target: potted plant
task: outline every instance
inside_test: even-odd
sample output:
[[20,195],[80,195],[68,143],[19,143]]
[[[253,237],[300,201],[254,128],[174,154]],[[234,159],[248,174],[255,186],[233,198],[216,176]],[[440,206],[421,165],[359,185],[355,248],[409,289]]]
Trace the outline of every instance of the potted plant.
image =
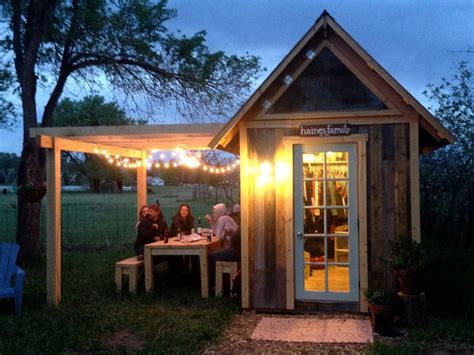
[[23,196],[25,197],[27,201],[32,203],[37,202],[38,202],[45,196],[46,192],[46,186],[44,183],[30,182],[30,183],[18,187],[17,192],[18,195]]
[[381,334],[386,334],[391,331],[396,311],[396,307],[397,299],[395,293],[387,290],[365,290],[365,296],[367,300],[371,317],[371,323],[374,332]]
[[391,245],[391,264],[393,268],[399,284],[401,293],[408,295],[417,295],[421,293],[421,277],[426,258],[426,254],[419,243],[413,240],[408,236],[399,236]]

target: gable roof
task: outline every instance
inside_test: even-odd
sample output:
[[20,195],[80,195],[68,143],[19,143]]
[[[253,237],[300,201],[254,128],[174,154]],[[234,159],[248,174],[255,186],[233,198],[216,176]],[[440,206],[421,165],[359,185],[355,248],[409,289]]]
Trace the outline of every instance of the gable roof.
[[423,106],[378,63],[334,20],[325,9],[313,26],[307,32],[259,87],[239,110],[220,130],[209,144],[211,148],[225,147],[238,132],[238,124],[243,117],[256,103],[273,83],[284,71],[288,66],[315,35],[320,30],[329,27],[364,60],[367,65],[373,70],[390,86],[402,97],[404,101],[414,109],[420,116],[423,123],[432,128],[428,132],[437,143],[438,147],[455,142],[454,136]]

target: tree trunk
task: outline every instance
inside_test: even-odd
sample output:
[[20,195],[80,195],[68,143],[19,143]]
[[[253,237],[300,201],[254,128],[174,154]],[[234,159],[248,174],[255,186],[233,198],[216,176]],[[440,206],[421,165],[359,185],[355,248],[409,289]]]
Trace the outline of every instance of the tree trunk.
[[[34,262],[39,259],[41,252],[40,230],[41,208],[41,201],[33,203],[28,202],[24,193],[17,195],[17,225],[16,240],[20,247],[19,259],[20,263],[25,263]],[[44,183],[45,156],[44,152],[40,150],[34,140],[28,139],[22,150],[17,182],[17,186],[24,186],[31,182]]]

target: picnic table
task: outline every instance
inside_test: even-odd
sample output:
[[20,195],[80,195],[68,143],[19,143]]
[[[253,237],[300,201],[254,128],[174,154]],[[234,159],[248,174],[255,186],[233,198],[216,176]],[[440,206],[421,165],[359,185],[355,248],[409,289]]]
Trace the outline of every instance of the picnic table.
[[209,243],[205,237],[198,240],[197,235],[192,235],[190,236],[186,236],[185,241],[178,241],[177,238],[170,238],[166,244],[164,241],[159,241],[145,245],[144,250],[145,272],[145,288],[147,292],[152,292],[154,289],[154,269],[153,256],[163,255],[161,256],[177,255],[190,256],[195,255],[199,257],[201,285],[201,294],[203,298],[209,298],[209,278],[208,257],[211,252],[221,248],[221,242],[219,238],[214,236]]

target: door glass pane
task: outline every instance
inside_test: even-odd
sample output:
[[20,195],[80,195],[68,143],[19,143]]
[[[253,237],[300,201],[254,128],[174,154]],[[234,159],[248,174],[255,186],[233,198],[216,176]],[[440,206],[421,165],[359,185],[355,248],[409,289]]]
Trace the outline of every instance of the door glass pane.
[[325,291],[325,272],[324,241],[324,237],[306,237],[304,244],[304,265],[305,291]]
[[324,160],[324,153],[322,152],[311,153],[311,154],[307,153],[303,154],[303,179],[323,178]]
[[342,266],[330,265],[328,268],[328,287],[330,292],[350,292],[349,283],[349,266]]
[[326,178],[348,178],[348,152],[326,152]]
[[333,237],[334,243],[334,252],[333,256],[335,262],[348,263],[349,261],[349,239],[346,237],[335,237],[334,239]]

